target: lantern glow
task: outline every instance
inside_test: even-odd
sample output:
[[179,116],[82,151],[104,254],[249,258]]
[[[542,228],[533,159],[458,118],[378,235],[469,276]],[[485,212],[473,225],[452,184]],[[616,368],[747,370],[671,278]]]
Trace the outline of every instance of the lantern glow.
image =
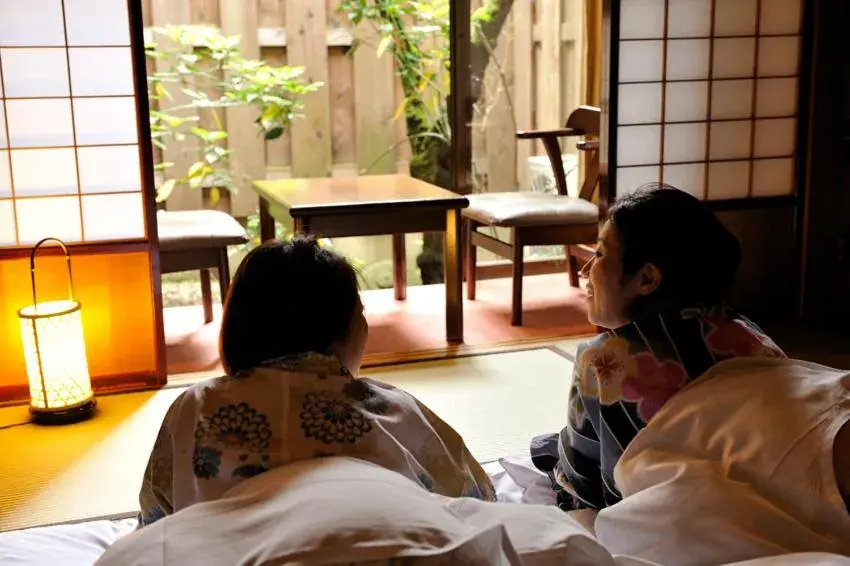
[[51,238],[38,243],[32,251],[31,264],[33,291],[33,304],[18,310],[30,393],[30,410],[35,420],[48,423],[69,422],[83,419],[91,416],[96,404],[91,384],[86,352],[80,303],[74,299],[70,263],[70,255],[66,246],[56,239],[65,253],[68,268],[69,288],[69,299],[38,302],[35,284],[35,257],[39,247]]

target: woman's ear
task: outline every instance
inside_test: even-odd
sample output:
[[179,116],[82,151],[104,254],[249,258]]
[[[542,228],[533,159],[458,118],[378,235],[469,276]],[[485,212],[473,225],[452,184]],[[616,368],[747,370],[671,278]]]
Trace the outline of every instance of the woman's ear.
[[642,267],[638,276],[638,284],[637,291],[639,295],[648,295],[654,292],[660,287],[662,280],[662,274],[660,270],[655,264],[647,263]]

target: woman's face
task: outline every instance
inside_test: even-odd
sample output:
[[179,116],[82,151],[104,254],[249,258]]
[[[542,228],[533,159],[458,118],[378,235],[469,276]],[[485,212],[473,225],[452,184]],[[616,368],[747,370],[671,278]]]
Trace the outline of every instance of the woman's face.
[[615,226],[608,220],[600,231],[596,254],[582,269],[582,274],[588,278],[587,290],[588,319],[594,325],[609,329],[614,329],[629,323],[628,309],[634,299],[639,295],[649,294],[655,290],[660,282],[660,274],[654,265],[648,264],[625,281],[622,274],[621,251],[619,236]]

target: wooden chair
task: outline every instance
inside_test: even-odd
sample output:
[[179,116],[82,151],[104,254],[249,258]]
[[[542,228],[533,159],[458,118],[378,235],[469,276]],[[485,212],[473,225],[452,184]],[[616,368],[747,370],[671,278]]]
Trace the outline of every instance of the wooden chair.
[[200,270],[205,324],[213,321],[213,308],[210,270],[217,268],[222,302],[226,296],[230,280],[230,274],[227,247],[233,245],[239,245],[249,241],[246,231],[235,219],[223,212],[212,210],[198,210],[194,211],[159,211],[157,215],[158,234],[160,257],[160,269],[162,274],[195,270]]
[[[579,257],[587,257],[588,250],[578,245],[597,243],[600,208],[591,202],[599,177],[598,137],[600,130],[600,108],[582,106],[572,112],[563,129],[517,132],[517,138],[525,140],[541,139],[554,171],[557,194],[546,194],[527,191],[487,193],[468,195],[470,206],[463,210],[466,252],[465,263],[468,299],[474,300],[476,293],[476,247],[482,247],[512,261],[513,290],[511,316],[511,325],[522,325],[522,285],[524,268],[523,253],[526,246],[565,244],[570,284],[574,287],[579,287]],[[576,146],[585,156],[585,176],[578,198],[568,196],[566,179],[559,142],[560,137],[584,137]],[[511,228],[510,242],[505,242],[476,230],[480,226]]]

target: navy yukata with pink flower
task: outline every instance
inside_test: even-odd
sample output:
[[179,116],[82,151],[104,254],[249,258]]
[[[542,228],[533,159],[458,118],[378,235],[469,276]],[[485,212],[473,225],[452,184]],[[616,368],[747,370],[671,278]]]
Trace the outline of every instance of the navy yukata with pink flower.
[[583,508],[600,509],[618,502],[622,498],[614,480],[614,469],[626,447],[668,399],[719,362],[736,357],[786,357],[781,349],[751,321],[730,311],[687,309],[643,317],[615,330],[606,332],[583,344],[578,350],[570,395],[568,423],[560,433],[537,437],[532,441],[531,454],[536,466],[549,474],[558,493],[558,505],[565,510]]

